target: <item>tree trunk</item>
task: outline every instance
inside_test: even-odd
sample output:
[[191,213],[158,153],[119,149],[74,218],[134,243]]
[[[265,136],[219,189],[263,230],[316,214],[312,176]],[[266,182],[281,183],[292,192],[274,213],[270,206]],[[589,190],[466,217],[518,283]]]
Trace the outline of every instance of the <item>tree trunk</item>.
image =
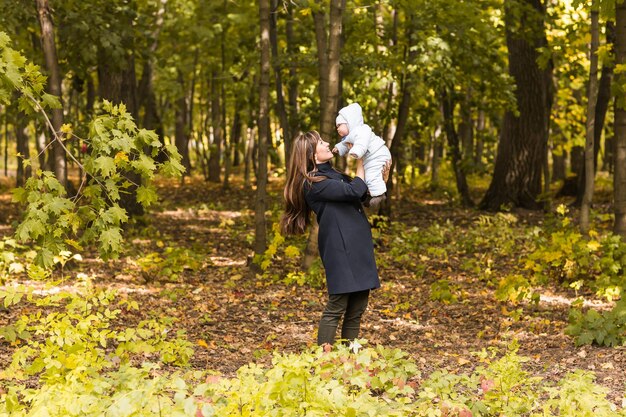
[[[381,106],[379,109],[381,112],[391,108],[396,96],[396,83],[392,80],[387,85],[385,89],[386,93],[386,100],[381,100]],[[381,134],[383,140],[388,143],[392,140],[391,133],[393,131],[391,113],[387,110],[383,125],[382,136]],[[390,45],[392,48],[396,46],[398,42],[398,12],[395,7],[392,11],[392,21],[391,40]]]
[[[142,73],[142,92],[138,94],[140,98],[139,105],[144,107],[143,127],[148,130],[154,130],[163,144],[164,138],[164,126],[157,107],[157,99],[154,91],[153,74],[152,64],[149,62],[145,62]],[[165,152],[159,152],[156,159],[161,162],[165,161],[167,157]]]
[[282,138],[284,145],[285,157],[285,161],[289,160],[292,139],[286,107],[283,92],[283,85],[281,72],[282,70],[279,60],[277,25],[277,19],[279,4],[278,0],[271,0],[271,8],[272,10],[270,22],[270,37],[273,68],[275,81],[276,101],[276,107],[275,111],[278,116],[282,134]]
[[[294,41],[293,20],[293,4],[289,1],[287,8],[289,14],[286,25],[287,49],[291,58],[289,66],[289,80],[287,84],[288,91],[289,129],[290,142],[286,144],[285,150],[287,156],[291,154],[291,147],[293,140],[299,133],[300,127],[298,112],[298,84],[297,61],[295,58],[298,52]],[[290,161],[287,157],[285,161]]]
[[259,96],[259,117],[258,121],[259,139],[258,166],[256,195],[255,212],[255,231],[254,254],[263,254],[267,247],[265,210],[267,209],[267,148],[270,132],[269,119],[270,101],[270,69],[271,65],[270,38],[270,0],[259,0],[260,26],[260,52],[261,56],[260,69]]
[[[614,233],[620,235],[624,240],[626,237],[626,104],[623,96],[616,99],[614,129],[615,135],[613,140],[614,146],[614,212],[615,216],[613,229]],[[616,61],[616,66],[621,65],[626,65],[626,2],[616,3],[616,37],[615,41]],[[616,76],[617,85],[623,85],[626,81],[623,73],[618,73]]]
[[[392,165],[388,179],[386,184],[388,189],[388,196],[383,205],[383,213],[389,217],[391,213],[391,194],[393,190],[393,169],[395,164],[399,165],[395,172],[403,172],[401,157],[403,153],[405,132],[408,119],[411,102],[411,92],[413,85],[413,76],[411,72],[407,71],[404,75],[404,81],[402,84],[402,97],[399,105],[397,123],[391,143],[390,148],[390,152],[392,156]],[[414,15],[411,15],[407,23],[406,30],[407,39],[409,39],[408,52],[406,59],[407,67],[413,64],[417,55],[417,50],[413,48],[412,37],[414,21]],[[393,89],[393,84],[388,87]]]
[[444,90],[441,97],[442,103],[442,110],[444,122],[444,126],[448,142],[452,156],[452,163],[456,181],[457,189],[461,198],[463,207],[473,207],[474,204],[470,196],[466,178],[461,165],[462,161],[459,138],[454,125],[454,109],[455,105],[450,93]]
[[474,152],[474,165],[477,167],[482,167],[482,160],[484,148],[484,137],[486,133],[486,118],[485,111],[481,109],[478,113],[478,117],[476,129],[476,138]]
[[188,106],[186,97],[183,77],[182,72],[178,71],[178,80],[181,90],[180,94],[176,101],[175,116],[175,144],[178,151],[181,155],[181,164],[185,167],[186,171],[182,178],[186,175],[190,175],[191,169],[189,150],[189,133],[187,130]]
[[580,214],[580,229],[582,234],[588,235],[590,226],[590,212],[593,196],[594,189],[595,165],[594,143],[595,133],[594,129],[596,112],[597,88],[598,84],[597,75],[598,59],[597,52],[599,44],[599,12],[597,8],[597,0],[593,0],[591,7],[591,33],[590,56],[590,74],[588,86],[588,98],[586,128],[585,159],[585,167],[586,177],[584,185],[584,192]]
[[[98,68],[99,94],[102,99],[106,99],[116,105],[124,104],[127,110],[136,121],[138,118],[138,113],[136,96],[137,86],[135,71],[135,59],[132,53],[126,55],[123,63],[115,62],[107,54],[105,50],[100,50],[98,58]],[[130,216],[138,216],[144,213],[143,207],[137,200],[136,192],[137,186],[133,185],[128,188],[129,193],[121,193],[120,204],[127,212]],[[140,184],[141,178],[139,174],[127,172],[123,175],[133,184]]]
[[125,57],[125,61],[118,63],[112,62],[110,57],[105,54],[105,51],[101,51],[99,57],[98,71],[99,87],[99,94],[101,98],[108,100],[116,104],[122,103],[126,106],[126,110],[137,120],[137,87],[135,71],[135,60],[134,55],[130,54]]
[[16,149],[18,154],[17,159],[16,184],[17,188],[23,186],[27,178],[29,178],[32,174],[32,169],[30,165],[24,164],[24,160],[29,160],[30,158],[27,128],[27,116],[21,111],[17,114],[15,126],[16,144]]
[[8,119],[9,119],[8,112],[8,107],[4,106],[5,111],[4,130],[5,135],[4,136],[5,141],[4,144],[4,177],[8,176],[8,151],[9,133],[8,124],[9,126]]
[[474,122],[472,116],[471,106],[470,105],[471,95],[468,91],[466,95],[465,100],[460,103],[460,111],[461,119],[458,130],[458,135],[460,139],[461,149],[461,160],[466,161],[471,163],[473,161],[474,147]]
[[435,189],[439,187],[439,175],[440,163],[443,152],[443,148],[440,136],[441,136],[441,127],[437,126],[431,138],[432,145],[431,146],[431,179],[430,188]]
[[218,72],[214,69],[211,76],[211,115],[212,133],[213,141],[210,147],[209,170],[209,181],[218,183],[221,182],[220,175],[220,165],[222,140],[220,98],[220,90],[218,86]]
[[37,151],[38,161],[40,169],[46,170],[45,148],[47,139],[45,132],[47,127],[41,123],[37,120],[35,122],[35,143]]
[[251,175],[250,175],[253,164],[253,160],[256,146],[255,145],[256,141],[255,134],[255,130],[252,128],[247,128],[247,143],[245,156],[244,177],[244,183],[246,187],[249,187],[251,183]]
[[[595,112],[594,137],[594,175],[597,170],[598,164],[598,156],[600,148],[600,144],[604,126],[607,111],[611,96],[611,85],[613,77],[614,64],[612,62],[603,66],[599,83]],[[581,164],[581,169],[578,173],[578,187],[577,198],[574,205],[578,206],[582,204],[585,184],[586,182],[586,171],[585,164]],[[606,27],[606,41],[609,46],[615,44],[615,28],[613,22],[607,22]],[[608,148],[605,142],[605,150]]]
[[558,155],[553,152],[552,155],[552,180],[553,182],[565,180],[566,176],[566,157],[567,155],[564,150]]
[[[41,38],[48,76],[48,89],[49,93],[58,97],[62,101],[63,97],[61,84],[62,80],[59,66],[57,56],[54,28],[51,16],[48,0],[36,0],[39,20],[41,31]],[[63,134],[60,129],[63,124],[63,108],[52,109],[52,122],[55,133],[52,138],[54,141],[51,151],[53,153],[54,169],[55,176],[60,183],[66,186],[67,180],[66,155],[61,143],[55,140],[55,136],[62,140]]]
[[231,134],[231,142],[233,149],[233,156],[232,154],[233,161],[232,166],[237,168],[240,164],[240,146],[242,135],[242,128],[243,128],[241,115],[241,111],[242,105],[239,99],[236,99],[235,102],[234,117],[233,118]]
[[322,116],[324,113],[324,108],[326,101],[326,97],[328,93],[328,78],[329,74],[328,53],[325,15],[324,10],[320,9],[313,12],[314,25],[315,31],[318,63],[319,93],[320,129],[320,133],[322,133]]
[[[330,140],[335,127],[335,118],[337,110],[340,74],[340,57],[343,10],[345,6],[345,0],[330,0],[330,9],[328,45],[326,47],[326,34],[323,11],[314,13],[318,54],[318,62],[320,78],[320,102],[321,106],[320,123],[320,135],[325,140]],[[318,252],[317,243],[317,227],[312,227],[303,260],[303,268],[308,270],[312,264]]]
[[547,147],[549,121],[553,92],[551,81],[552,67],[550,62],[545,69],[540,69],[537,62],[539,57],[538,49],[547,45],[543,21],[545,11],[540,0],[522,0],[518,2],[514,0],[506,0],[505,5],[506,37],[508,49],[509,71],[518,86],[515,92],[519,111],[518,117],[511,111],[507,111],[505,115],[491,184],[481,203],[481,209],[498,210],[508,206],[518,206],[530,209],[538,209],[543,208],[538,198],[542,191],[542,174]]

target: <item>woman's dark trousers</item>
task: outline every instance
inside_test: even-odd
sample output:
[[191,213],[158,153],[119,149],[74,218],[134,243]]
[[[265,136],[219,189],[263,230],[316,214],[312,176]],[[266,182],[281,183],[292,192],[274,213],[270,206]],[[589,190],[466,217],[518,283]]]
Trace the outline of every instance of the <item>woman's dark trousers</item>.
[[334,342],[338,325],[343,315],[343,321],[341,331],[341,339],[351,340],[358,338],[359,334],[361,317],[367,307],[369,294],[370,290],[366,290],[352,293],[329,295],[329,299],[321,318],[319,325],[318,336],[318,345],[322,345],[327,343],[332,345]]

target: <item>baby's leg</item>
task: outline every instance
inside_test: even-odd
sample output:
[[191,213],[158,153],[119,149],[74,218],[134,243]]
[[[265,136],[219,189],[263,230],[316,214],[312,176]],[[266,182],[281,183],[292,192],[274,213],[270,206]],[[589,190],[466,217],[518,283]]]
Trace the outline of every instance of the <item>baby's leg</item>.
[[369,192],[372,197],[382,196],[387,190],[385,182],[382,175],[383,169],[388,160],[390,160],[390,155],[386,155],[390,152],[387,152],[380,155],[368,155],[368,157],[363,159],[364,163],[365,177],[365,181],[368,187]]

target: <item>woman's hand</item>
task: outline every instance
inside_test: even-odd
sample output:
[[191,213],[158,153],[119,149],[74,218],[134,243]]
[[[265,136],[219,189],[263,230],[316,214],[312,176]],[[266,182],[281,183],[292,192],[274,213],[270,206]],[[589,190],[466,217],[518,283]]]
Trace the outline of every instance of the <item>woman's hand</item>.
[[356,176],[362,179],[363,180],[365,180],[365,174],[364,167],[362,159],[356,159]]
[[387,182],[390,173],[392,162],[392,160],[391,159],[386,162],[381,171],[384,182]]

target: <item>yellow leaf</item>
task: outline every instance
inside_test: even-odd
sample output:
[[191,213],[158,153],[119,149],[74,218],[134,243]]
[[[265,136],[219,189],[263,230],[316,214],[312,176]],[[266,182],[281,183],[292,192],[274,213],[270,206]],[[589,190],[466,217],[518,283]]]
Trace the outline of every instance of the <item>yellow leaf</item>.
[[72,133],[72,128],[71,124],[63,124],[60,129],[61,132],[68,135]]
[[121,151],[115,155],[115,160],[116,162],[121,160],[126,161],[128,161],[128,157],[126,153]]
[[599,242],[595,240],[592,240],[587,243],[588,250],[589,248],[591,251],[595,251],[599,249],[601,245],[600,244]]
[[198,340],[197,341],[197,345],[205,348],[209,348],[209,346],[205,340],[200,339]]

